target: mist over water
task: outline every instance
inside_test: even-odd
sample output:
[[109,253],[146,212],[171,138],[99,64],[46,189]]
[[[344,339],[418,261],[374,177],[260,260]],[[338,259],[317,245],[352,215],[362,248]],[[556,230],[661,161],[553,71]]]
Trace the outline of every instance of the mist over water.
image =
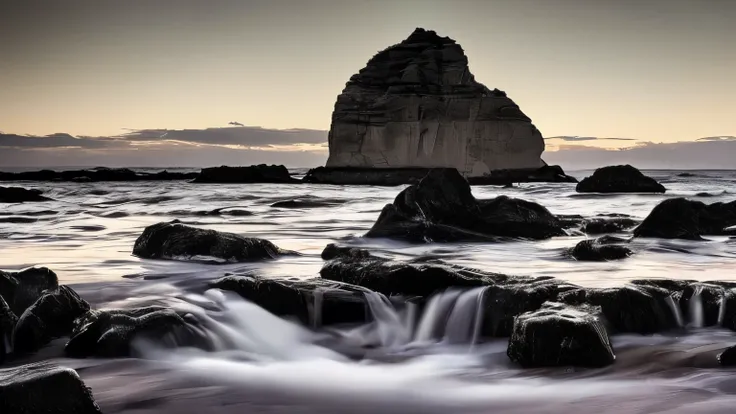
[[[254,273],[261,276],[306,278],[316,276],[324,261],[318,256],[328,242],[365,247],[379,255],[398,258],[437,257],[449,262],[512,275],[552,276],[586,286],[615,286],[635,278],[672,278],[706,280],[736,280],[736,240],[714,236],[703,242],[645,239],[633,241],[634,256],[618,262],[575,262],[563,252],[588,236],[581,234],[544,241],[518,241],[413,245],[396,241],[360,238],[371,226],[384,206],[404,187],[351,187],[316,185],[206,185],[181,182],[140,182],[132,183],[12,183],[41,190],[56,202],[5,205],[0,212],[0,268],[5,270],[45,264],[95,307],[123,308],[158,304],[189,312],[201,328],[209,350],[170,346],[177,338],[163,342],[137,341],[132,359],[63,359],[57,340],[46,352],[60,363],[77,369],[106,413],[485,413],[489,412],[708,413],[732,412],[736,399],[736,370],[717,367],[715,354],[736,342],[734,334],[718,328],[704,329],[698,291],[684,311],[672,303],[671,310],[682,329],[652,336],[613,336],[617,363],[604,369],[519,369],[506,356],[507,339],[478,341],[483,289],[449,290],[432,297],[422,311],[410,303],[399,303],[374,292],[365,293],[372,321],[364,325],[321,328],[321,298],[315,295],[309,328],[275,316],[235,295],[206,287],[206,282],[229,273]],[[709,203],[736,199],[736,172],[696,171],[694,177],[678,177],[678,171],[645,171],[668,187],[667,195],[615,195],[577,194],[571,184],[531,183],[510,189],[476,186],[471,190],[478,199],[504,194],[540,203],[554,213],[593,216],[623,213],[642,220],[663,198],[683,196]],[[188,224],[269,239],[280,247],[304,253],[267,262],[212,264],[209,258],[190,258],[186,261],[141,260],[131,255],[132,245],[145,226],[177,218]],[[307,207],[287,208],[271,207],[275,202],[295,199],[312,201]],[[579,179],[590,172],[573,172]]]

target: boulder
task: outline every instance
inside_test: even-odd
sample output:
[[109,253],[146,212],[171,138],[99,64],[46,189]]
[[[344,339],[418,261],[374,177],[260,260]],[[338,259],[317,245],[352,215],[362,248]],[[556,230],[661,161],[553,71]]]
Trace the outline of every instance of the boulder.
[[600,308],[588,306],[573,307],[569,305],[547,302],[538,310],[521,314],[514,319],[513,331],[509,341],[507,354],[511,360],[525,367],[572,366],[599,367],[613,364],[615,357],[606,329],[600,318]]
[[371,256],[367,250],[351,247],[339,246],[333,243],[329,243],[325,248],[321,254],[321,258],[324,260],[331,260],[340,257],[347,258],[351,258],[358,259],[367,258]]
[[616,218],[595,218],[590,220],[586,220],[582,228],[582,231],[587,234],[592,235],[623,232],[632,228],[639,224],[636,220],[624,217],[618,217]]
[[418,28],[405,40],[380,52],[368,61],[365,67],[350,78],[335,104],[328,138],[329,154],[326,167],[387,168],[454,168],[464,176],[477,177],[502,169],[538,169],[544,165],[540,157],[544,149],[544,139],[532,122],[503,91],[490,89],[475,80],[468,67],[468,60],[461,46],[450,38],[438,36],[435,32]]
[[449,169],[433,170],[418,183],[405,189],[398,194],[393,203],[385,206],[376,222],[364,237],[381,237],[398,238],[416,242],[472,240],[487,240],[499,237],[542,239],[565,234],[558,219],[545,208],[535,203],[503,196],[488,200],[476,200],[471,193],[469,184],[457,171]]
[[16,315],[20,315],[39,298],[45,290],[55,290],[59,288],[57,275],[49,269],[44,267],[32,267],[16,272],[8,272],[0,271],[0,296],[2,296]]
[[4,187],[0,186],[0,203],[13,203],[32,202],[49,201],[50,199],[43,196],[41,190],[33,189],[27,189],[19,187]]
[[33,352],[50,342],[52,339],[68,335],[72,332],[74,321],[91,309],[89,304],[78,296],[69,286],[60,286],[57,290],[46,290],[41,297],[20,316],[13,332],[13,348],[15,353]]
[[601,193],[664,193],[667,189],[655,180],[642,174],[639,170],[630,165],[619,165],[617,166],[610,166],[597,169],[592,176],[587,177],[580,181],[576,187],[576,191],[582,193],[594,192]]
[[718,361],[721,366],[726,366],[730,367],[736,365],[736,346],[732,346],[727,348],[723,351],[717,356]]
[[291,177],[290,173],[286,167],[282,165],[271,165],[261,164],[243,167],[232,167],[226,166],[206,168],[202,169],[199,175],[194,179],[193,183],[298,183],[299,181]]
[[185,225],[176,220],[169,222],[162,222],[146,227],[135,243],[132,254],[142,258],[153,259],[184,260],[226,262],[242,262],[276,258],[281,255],[294,253],[279,248],[267,240],[255,238],[248,238],[237,234],[197,228]]
[[57,367],[46,363],[40,363],[5,369],[0,369],[0,413],[15,414],[100,414],[101,412],[90,390],[83,382],[73,369]]
[[160,345],[169,347],[188,346],[195,346],[205,348],[209,346],[204,335],[191,318],[186,319],[173,310],[157,306],[140,308],[95,310],[86,313],[75,321],[71,337],[65,348],[66,354],[71,357],[83,358],[92,356],[107,357],[115,357],[130,356],[133,352],[132,344],[134,340],[142,338],[154,341]]
[[306,280],[272,279],[253,276],[227,276],[210,283],[211,287],[234,292],[277,316],[294,317],[304,324],[315,327],[345,323],[362,323],[367,321],[365,294],[368,290],[359,287],[317,278]]
[[580,242],[573,248],[569,250],[569,255],[576,260],[581,261],[606,261],[624,259],[634,253],[627,247],[619,244],[609,244],[605,238],[601,242],[597,239],[588,239]]
[[703,235],[724,235],[728,233],[727,228],[736,225],[736,200],[726,204],[720,202],[707,205],[699,201],[694,201],[681,198],[676,198],[663,201],[656,206],[645,219],[634,231],[634,237],[651,237],[673,239],[701,240]]

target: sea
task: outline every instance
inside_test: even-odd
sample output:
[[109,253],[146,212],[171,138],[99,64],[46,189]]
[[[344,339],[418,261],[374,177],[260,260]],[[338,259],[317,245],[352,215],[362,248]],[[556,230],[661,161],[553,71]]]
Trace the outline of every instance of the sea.
[[[31,266],[47,266],[96,308],[137,306],[162,303],[206,317],[231,347],[217,351],[163,350],[155,344],[139,344],[134,358],[73,360],[63,356],[61,339],[29,358],[76,368],[105,413],[491,413],[731,413],[736,405],[736,369],[719,367],[715,355],[724,348],[736,344],[736,334],[716,328],[688,326],[676,332],[646,336],[626,335],[612,337],[618,361],[608,368],[519,369],[506,356],[507,340],[459,342],[420,337],[420,326],[409,326],[406,316],[382,301],[369,302],[375,319],[370,325],[329,333],[355,345],[369,336],[380,344],[359,361],[323,344],[325,332],[310,330],[290,320],[279,318],[238,297],[205,288],[207,282],[227,274],[245,273],[277,278],[314,278],[323,265],[320,253],[328,243],[359,247],[399,260],[431,256],[455,264],[511,275],[552,276],[587,287],[617,287],[632,279],[657,278],[708,280],[736,280],[736,239],[723,236],[700,241],[641,239],[632,241],[633,257],[611,262],[577,262],[564,253],[587,236],[579,232],[543,241],[521,241],[412,244],[391,240],[362,238],[385,206],[405,187],[393,187],[296,184],[200,184],[173,182],[6,182],[1,184],[41,189],[51,202],[0,205],[0,270],[16,270]],[[512,188],[473,185],[472,192],[479,199],[505,195],[537,202],[555,214],[594,217],[626,214],[641,221],[664,198],[684,197],[710,203],[736,200],[736,171],[710,170],[644,170],[668,189],[667,194],[579,194],[570,183],[522,183]],[[209,260],[146,260],[131,255],[133,243],[147,225],[175,219],[194,226],[262,238],[303,255],[256,263],[220,263]],[[273,203],[290,200],[308,201],[293,208],[273,207]],[[463,294],[466,312],[473,313],[476,296]],[[449,324],[434,315],[422,315],[420,323]],[[569,171],[580,179],[593,171]],[[293,170],[298,177],[307,170]]]

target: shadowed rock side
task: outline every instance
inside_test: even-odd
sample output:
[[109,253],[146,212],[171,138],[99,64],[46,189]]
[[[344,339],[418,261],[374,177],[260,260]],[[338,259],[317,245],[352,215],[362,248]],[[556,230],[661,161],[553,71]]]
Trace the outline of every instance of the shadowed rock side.
[[8,272],[0,271],[0,296],[2,296],[16,315],[20,315],[39,298],[45,290],[55,290],[59,288],[57,275],[49,269],[44,267],[34,267],[15,272]]
[[592,176],[587,177],[580,181],[576,187],[576,191],[583,193],[587,192],[610,193],[664,193],[667,189],[655,180],[642,174],[639,170],[630,165],[620,165],[618,166],[609,166],[597,169]]
[[63,181],[86,182],[155,181],[186,180],[196,178],[200,173],[181,173],[164,171],[153,173],[136,172],[126,168],[115,168],[97,167],[97,168],[86,170],[76,170],[62,171],[44,170],[14,173],[4,172],[0,172],[0,181]]
[[383,237],[404,239],[415,242],[472,240],[491,239],[495,237],[505,237],[535,239],[542,239],[565,234],[558,219],[545,208],[535,203],[503,196],[488,200],[476,200],[471,193],[469,184],[456,170],[448,169],[433,170],[417,184],[407,188],[398,194],[393,203],[385,206],[376,222],[364,237]]
[[248,238],[237,234],[197,228],[182,224],[177,220],[170,222],[164,222],[146,227],[135,243],[133,250],[133,254],[141,258],[179,260],[237,262],[272,259],[280,255],[294,253],[279,248],[267,240],[255,238]]
[[5,346],[11,343],[13,329],[17,321],[17,316],[12,311],[7,303],[0,294],[0,364],[4,363],[5,357],[9,350]]
[[74,370],[43,363],[41,364],[25,365],[8,369],[0,369],[0,413],[15,414],[100,414],[101,412],[94,399],[90,390],[85,385]]
[[634,237],[651,237],[673,239],[701,240],[703,235],[726,235],[734,232],[725,229],[736,224],[736,201],[725,203],[716,203],[707,205],[699,201],[694,201],[680,198],[666,200],[658,204],[634,231]]
[[4,187],[0,186],[0,203],[10,203],[33,202],[49,201],[50,199],[42,195],[42,191],[34,189],[27,189],[19,187]]
[[193,182],[198,183],[298,183],[299,181],[291,177],[286,167],[282,165],[269,165],[261,164],[251,166],[235,167],[224,166],[207,168],[202,169],[199,175],[195,178]]
[[531,121],[503,91],[489,89],[475,80],[468,67],[468,60],[461,46],[451,39],[423,29],[416,29],[407,39],[378,53],[356,74],[351,77],[335,104],[329,136],[329,156],[326,167],[411,168],[456,168],[463,176],[477,177],[501,169],[536,169],[543,166],[540,156],[544,149],[543,137]]
[[574,307],[558,303],[547,302],[538,310],[521,314],[514,319],[514,325],[507,351],[509,358],[525,367],[566,366],[582,366],[599,367],[608,365],[614,362],[615,358],[608,334],[600,318],[600,308],[587,306]]
[[607,238],[600,238],[598,239],[590,239],[581,241],[573,248],[569,252],[570,256],[579,261],[606,261],[623,259],[633,254],[633,253],[628,247],[615,243],[619,242],[615,238],[611,239]]

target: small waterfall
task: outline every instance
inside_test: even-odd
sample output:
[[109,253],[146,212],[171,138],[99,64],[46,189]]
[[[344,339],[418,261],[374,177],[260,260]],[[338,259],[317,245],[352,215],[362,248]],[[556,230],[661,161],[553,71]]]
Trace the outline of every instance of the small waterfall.
[[3,339],[5,347],[5,352],[8,353],[8,354],[13,352],[13,349],[12,342],[10,339],[10,334],[5,334],[4,336],[3,334]]
[[704,327],[704,312],[702,300],[701,295],[703,290],[702,286],[697,286],[689,302],[689,314],[692,328],[700,328]]
[[482,314],[482,305],[484,293],[488,287],[479,287],[464,292],[457,297],[455,304],[446,323],[444,331],[444,340],[450,344],[465,343],[469,343],[473,344],[476,339],[480,329]]
[[314,289],[313,298],[312,311],[311,315],[312,319],[312,324],[313,328],[317,328],[321,327],[322,323],[322,316],[324,293],[321,288]]
[[374,319],[377,334],[381,345],[387,347],[393,347],[407,344],[411,338],[411,330],[410,325],[404,325],[406,318],[401,316],[392,305],[385,295],[375,292],[365,292],[364,294],[371,313]]
[[677,323],[678,327],[684,327],[683,315],[678,305],[672,296],[668,296],[665,300],[673,315]]
[[718,325],[719,326],[723,326],[725,315],[727,302],[726,298],[726,294],[727,293],[723,292],[720,298],[719,302]]
[[414,340],[418,342],[423,342],[430,341],[437,338],[437,333],[440,327],[446,326],[446,319],[448,314],[454,306],[456,300],[462,292],[458,290],[448,290],[444,292],[437,294],[432,297],[423,313],[415,333]]

